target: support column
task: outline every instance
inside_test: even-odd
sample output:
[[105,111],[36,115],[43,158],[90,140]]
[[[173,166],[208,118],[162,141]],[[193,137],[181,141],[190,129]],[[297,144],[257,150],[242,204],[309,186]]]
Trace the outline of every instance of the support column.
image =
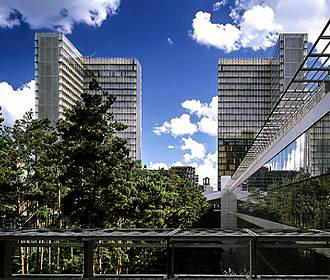
[[93,267],[94,253],[94,249],[95,245],[94,241],[85,241],[83,242],[84,254],[84,265],[83,278],[93,278],[94,276]]
[[237,200],[236,195],[232,192],[225,192],[221,199],[221,229],[236,229],[237,227],[237,216],[230,213],[237,213]]
[[173,242],[171,245],[168,239],[167,244],[167,278],[169,279],[174,277],[174,259],[175,251],[174,253],[175,247]]
[[256,238],[254,238],[250,240],[250,247],[249,245],[250,253],[250,279],[256,279],[257,277],[257,269],[256,258],[257,254],[256,252],[257,242]]
[[12,242],[8,241],[0,241],[0,279],[3,278],[11,278],[12,276],[11,272],[12,256]]

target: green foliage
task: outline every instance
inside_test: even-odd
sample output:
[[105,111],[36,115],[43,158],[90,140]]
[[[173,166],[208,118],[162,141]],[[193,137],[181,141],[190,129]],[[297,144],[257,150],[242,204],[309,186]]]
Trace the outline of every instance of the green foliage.
[[[104,93],[100,94],[100,88],[94,79],[90,85],[88,94],[83,94],[80,102],[71,110],[66,112],[65,116],[65,120],[60,120],[57,127],[61,141],[61,148],[63,152],[63,171],[59,181],[67,188],[67,192],[63,200],[63,208],[64,214],[70,225],[87,228],[98,227],[105,227],[114,224],[118,218],[114,209],[116,202],[125,191],[122,187],[126,181],[134,164],[129,157],[129,150],[125,147],[126,141],[123,139],[115,136],[114,133],[122,130],[126,127],[115,121],[113,115],[108,111],[115,100],[114,96]],[[102,102],[102,96],[107,99],[107,102]],[[113,212],[113,216],[108,214]]]
[[[115,121],[110,109],[115,100],[114,96],[102,92],[97,82],[93,80],[90,84],[89,92],[81,96],[80,102],[65,114],[65,118],[58,122],[56,129],[51,127],[47,119],[33,119],[31,112],[26,114],[22,120],[17,120],[13,127],[4,127],[0,113],[0,227],[9,228],[107,228],[111,227],[124,228],[188,228],[193,226],[208,209],[208,205],[199,190],[169,171],[151,171],[141,167],[141,163],[130,158],[125,139],[117,137],[116,133],[125,129],[124,125]],[[25,273],[32,272],[80,272],[82,263],[80,248],[27,248],[17,251],[21,258],[15,258],[16,269]],[[134,249],[104,249],[97,250],[95,258],[95,269],[103,273],[117,273],[123,271],[145,271],[162,253],[153,249],[143,251]]]
[[157,171],[153,171],[145,169],[136,168],[132,176],[132,180],[130,183],[130,197],[128,200],[127,209],[123,209],[127,216],[123,220],[126,227],[155,228],[189,228],[201,217],[208,208],[208,204],[201,194],[199,190],[188,182],[184,181],[173,173],[163,170]]
[[16,121],[13,127],[4,127],[1,134],[0,147],[0,190],[1,210],[0,208],[1,222],[3,227],[36,227],[45,220],[44,211],[49,207],[54,207],[54,203],[56,195],[56,168],[57,150],[54,146],[56,141],[56,136],[50,127],[47,119],[37,120],[33,120],[31,112],[26,114],[22,120]]

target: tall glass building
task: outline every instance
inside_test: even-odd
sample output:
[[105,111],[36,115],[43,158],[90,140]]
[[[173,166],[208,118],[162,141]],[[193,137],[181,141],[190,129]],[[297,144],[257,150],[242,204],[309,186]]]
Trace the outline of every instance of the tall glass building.
[[[278,41],[274,49],[274,54],[272,58],[250,59],[243,58],[229,59],[220,58],[218,62],[218,185],[220,190],[221,182],[221,176],[232,176],[236,171],[263,125],[277,104],[282,94],[286,89],[290,81],[303,60],[307,52],[307,34],[280,34]],[[292,106],[299,106],[298,102]]]
[[219,59],[218,68],[218,88],[219,92],[218,99],[218,166],[219,186],[220,184],[220,176],[232,176],[240,164],[246,153],[252,144],[256,136],[269,114],[270,110],[271,67],[271,59]]
[[141,135],[142,113],[142,70],[139,61],[135,58],[103,58],[87,57],[83,56],[63,34],[57,33],[37,33],[35,40],[35,63],[36,93],[36,117],[48,117],[54,126],[56,121],[63,116],[64,110],[72,107],[80,97],[80,95],[88,89],[88,84],[92,77],[96,78],[103,90],[108,92],[116,96],[116,101],[110,111],[114,113],[115,120],[119,121],[127,125],[127,129],[117,134],[120,137],[127,139],[131,157],[135,159],[141,159]]

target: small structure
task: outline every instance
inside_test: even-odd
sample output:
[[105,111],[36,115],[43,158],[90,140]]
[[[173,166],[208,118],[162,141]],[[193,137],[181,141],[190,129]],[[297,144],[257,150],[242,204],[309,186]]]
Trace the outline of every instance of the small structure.
[[205,177],[204,179],[203,177],[203,192],[210,193],[208,192],[213,192],[213,188],[214,187],[210,186],[210,181],[209,177]]

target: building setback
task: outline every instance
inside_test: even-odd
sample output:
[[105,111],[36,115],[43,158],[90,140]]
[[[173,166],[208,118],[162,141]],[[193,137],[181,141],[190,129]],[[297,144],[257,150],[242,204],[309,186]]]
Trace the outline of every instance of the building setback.
[[125,124],[128,128],[121,132],[117,133],[117,136],[127,139],[131,157],[135,159],[141,159],[141,134],[142,112],[142,70],[139,61],[135,58],[104,58],[86,57],[82,55],[66,37],[66,36],[60,33],[37,33],[35,37],[35,68],[36,90],[36,118],[48,117],[54,126],[58,119],[63,117],[64,110],[72,108],[80,97],[82,93],[87,91],[89,82],[93,77],[97,79],[102,89],[116,96],[116,101],[110,110],[114,113],[114,119]]

